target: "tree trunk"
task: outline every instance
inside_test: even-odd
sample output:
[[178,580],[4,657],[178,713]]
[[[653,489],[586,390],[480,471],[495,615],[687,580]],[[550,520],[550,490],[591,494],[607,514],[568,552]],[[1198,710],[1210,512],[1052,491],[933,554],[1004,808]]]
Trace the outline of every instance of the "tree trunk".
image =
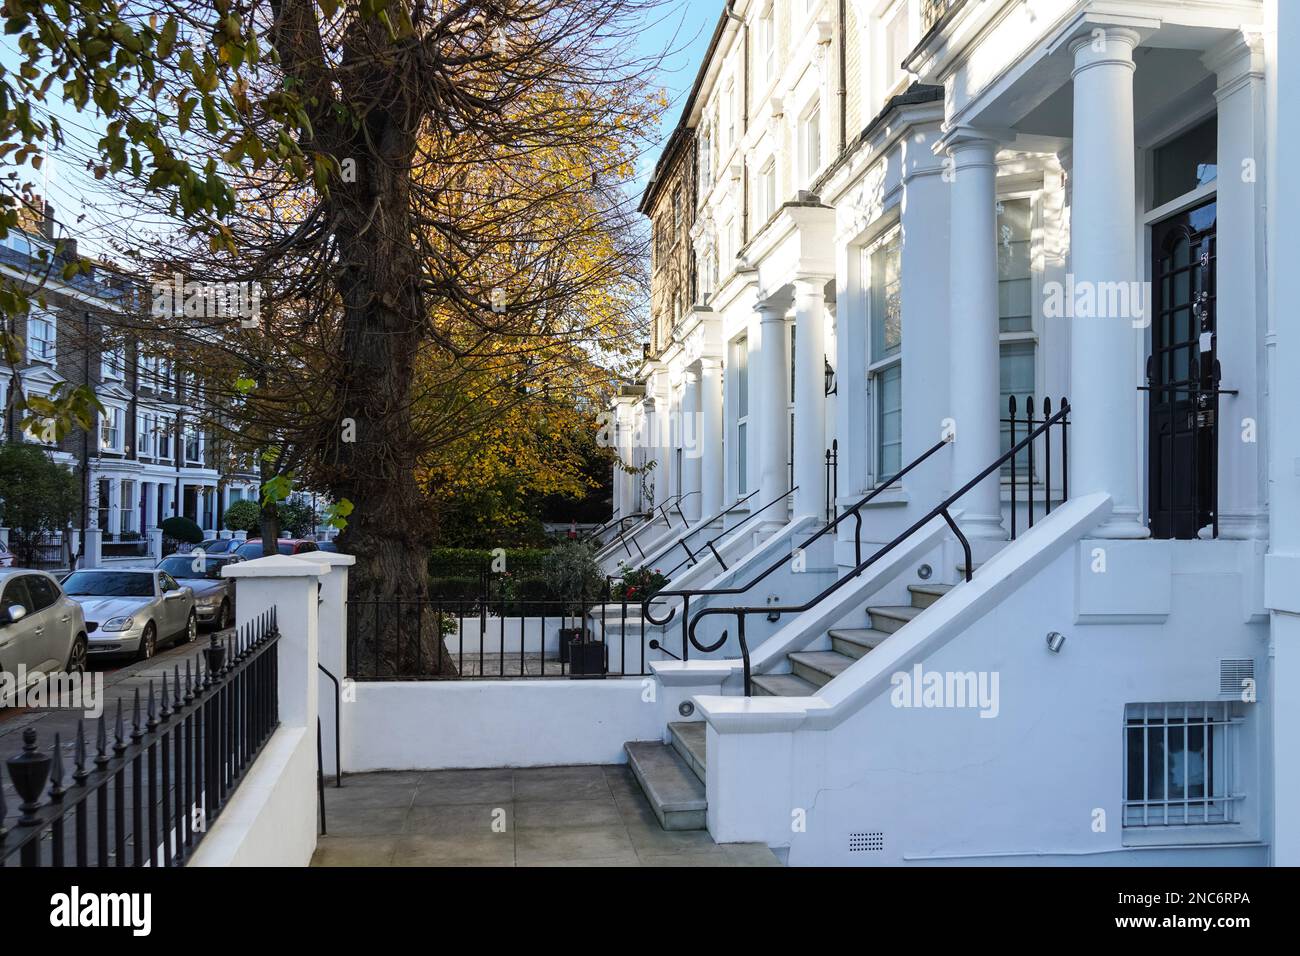
[[[411,237],[409,159],[414,150],[414,138],[388,131],[377,143],[380,153],[358,177],[355,194],[330,200],[344,224],[338,234],[345,264],[335,281],[344,310],[338,401],[339,429],[335,438],[339,463],[329,487],[336,500],[349,499],[354,508],[340,537],[340,549],[357,557],[349,577],[350,643],[354,660],[366,675],[456,677],[459,673],[442,637],[439,618],[428,604],[428,559],[433,529],[429,506],[415,478],[416,459],[411,414],[414,363],[431,307],[421,292],[423,269]],[[342,441],[346,419],[352,422],[352,441]]]

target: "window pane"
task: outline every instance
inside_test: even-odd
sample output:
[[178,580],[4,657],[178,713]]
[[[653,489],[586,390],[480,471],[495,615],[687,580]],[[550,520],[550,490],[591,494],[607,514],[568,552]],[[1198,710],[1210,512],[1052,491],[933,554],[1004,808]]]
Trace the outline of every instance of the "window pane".
[[1032,298],[1031,266],[1032,210],[1030,199],[1000,201],[998,205],[997,228],[997,251],[999,282],[999,314],[1000,330],[1004,332],[1031,330]]
[[871,361],[876,362],[898,353],[901,347],[901,262],[899,236],[896,232],[886,243],[871,254],[871,302],[872,350]]
[[738,418],[744,418],[748,416],[749,410],[748,368],[748,346],[747,339],[741,339],[736,346],[737,390],[737,400]]
[[889,478],[901,470],[901,364],[895,364],[877,374],[875,394],[877,409],[878,463],[878,480]]
[[1154,151],[1155,181],[1153,208],[1164,204],[1194,189],[1217,179],[1217,115]]
[[[1017,414],[1016,441],[1023,439],[1029,430],[1025,420],[1026,399],[1035,395],[1035,345],[1031,342],[1012,342],[1002,344],[1000,350],[1000,418],[1006,418],[1009,411],[1009,398],[1014,395],[1017,405]],[[1016,455],[1016,472],[1018,481],[1026,477],[1028,473],[1028,447]],[[1011,449],[1011,427],[1008,420],[1001,423],[1000,452],[1005,453]],[[1035,419],[1041,418],[1041,404],[1035,396]],[[1003,467],[1003,473],[1010,474],[1011,466],[1009,461]]]
[[747,475],[747,426],[744,422],[737,427],[737,470],[738,480],[737,484],[738,492],[743,495],[748,492]]

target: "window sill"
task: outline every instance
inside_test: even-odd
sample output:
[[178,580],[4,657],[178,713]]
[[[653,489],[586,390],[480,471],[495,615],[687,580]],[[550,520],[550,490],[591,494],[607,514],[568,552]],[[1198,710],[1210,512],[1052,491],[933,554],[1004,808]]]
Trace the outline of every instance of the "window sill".
[[1238,823],[1223,824],[1201,824],[1140,827],[1123,827],[1121,841],[1123,846],[1146,847],[1233,843],[1243,842],[1244,837],[1242,824]]
[[[879,508],[906,506],[911,503],[911,497],[906,487],[900,486],[881,491],[873,499],[862,506],[864,510]],[[870,488],[853,497],[842,497],[835,502],[841,513],[861,501],[867,494],[872,493]]]

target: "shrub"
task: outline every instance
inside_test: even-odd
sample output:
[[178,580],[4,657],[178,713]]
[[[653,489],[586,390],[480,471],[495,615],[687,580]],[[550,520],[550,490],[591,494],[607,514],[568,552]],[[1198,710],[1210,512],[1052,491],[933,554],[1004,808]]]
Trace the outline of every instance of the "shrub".
[[232,503],[221,518],[224,529],[232,531],[244,531],[250,534],[257,534],[260,529],[261,510],[257,502],[247,499],[243,499]]
[[164,520],[160,526],[165,535],[177,541],[192,544],[200,544],[205,538],[203,531],[195,522],[184,516],[173,516]]
[[669,579],[659,569],[635,568],[621,564],[621,579],[613,585],[611,594],[614,599],[641,602],[651,598],[667,584]]
[[595,549],[589,542],[569,541],[555,547],[547,556],[545,563],[545,578],[552,596],[564,601],[567,612],[574,615],[579,614],[601,594],[606,583],[604,573],[595,557]]

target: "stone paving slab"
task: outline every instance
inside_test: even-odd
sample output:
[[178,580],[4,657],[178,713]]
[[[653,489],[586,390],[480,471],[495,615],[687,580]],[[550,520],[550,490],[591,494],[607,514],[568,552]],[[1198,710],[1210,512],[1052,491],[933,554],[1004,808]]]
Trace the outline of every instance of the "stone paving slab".
[[343,788],[326,788],[327,835],[320,837],[312,866],[781,866],[773,852],[761,844],[714,844],[706,830],[664,832],[626,765],[376,773],[344,776]]

